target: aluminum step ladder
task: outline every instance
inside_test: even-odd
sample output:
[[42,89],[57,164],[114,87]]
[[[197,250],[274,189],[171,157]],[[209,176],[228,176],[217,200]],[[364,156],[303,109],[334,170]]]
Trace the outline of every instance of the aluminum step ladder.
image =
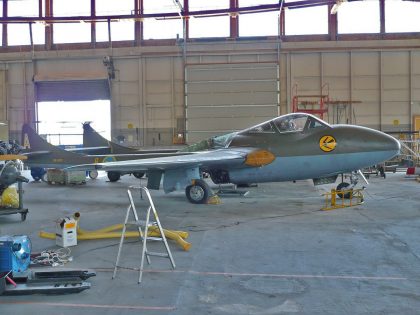
[[[112,279],[115,278],[119,263],[127,226],[136,226],[138,230],[140,238],[142,242],[142,250],[138,283],[141,283],[144,264],[144,259],[146,258],[149,265],[151,264],[150,256],[154,256],[168,258],[170,261],[173,269],[175,269],[175,263],[169,247],[154,204],[149,191],[146,187],[138,186],[130,186],[127,192],[130,204],[127,209],[124,223],[123,224],[123,229],[119,245],[117,257],[113,273]],[[145,194],[149,204],[146,214],[146,220],[140,220],[138,216],[133,197],[132,191],[139,191],[141,198],[143,197],[143,191]],[[147,240],[154,240],[163,242],[166,250],[166,252],[156,252],[148,251],[147,246]],[[159,237],[147,237],[149,226],[157,226],[161,236]],[[135,221],[129,221],[130,212],[132,212],[134,216]],[[156,221],[150,221],[154,219]]]

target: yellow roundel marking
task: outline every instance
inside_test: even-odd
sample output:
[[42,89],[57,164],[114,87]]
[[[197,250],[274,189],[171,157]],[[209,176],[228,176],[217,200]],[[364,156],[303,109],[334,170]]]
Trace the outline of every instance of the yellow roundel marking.
[[271,152],[264,150],[258,150],[248,154],[245,161],[245,164],[249,166],[257,166],[257,167],[269,164],[275,160],[275,156]]
[[337,144],[336,139],[332,136],[327,135],[322,137],[319,142],[320,148],[322,151],[326,152],[330,152],[334,150]]

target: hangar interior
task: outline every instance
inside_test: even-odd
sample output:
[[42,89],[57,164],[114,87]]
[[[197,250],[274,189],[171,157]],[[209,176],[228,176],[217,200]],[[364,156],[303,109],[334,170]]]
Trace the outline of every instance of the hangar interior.
[[[122,169],[123,178],[110,179],[111,167],[82,169],[83,166],[112,161],[97,157],[90,161],[70,164],[83,176],[83,185],[57,185],[55,180],[41,181],[42,175],[22,185],[19,172],[12,168],[11,176],[19,181],[19,200],[26,206],[19,222],[15,216],[0,215],[0,267],[4,266],[3,235],[28,235],[35,253],[56,247],[50,239],[39,236],[39,232],[57,229],[57,219],[70,218],[80,211],[86,239],[71,247],[72,260],[58,266],[97,272],[87,290],[78,294],[59,295],[1,296],[6,282],[0,270],[0,314],[30,314],[35,310],[47,314],[71,314],[75,309],[91,314],[131,314],[137,312],[167,314],[409,314],[418,312],[420,239],[419,200],[420,162],[420,2],[413,0],[117,0],[4,0],[0,2],[0,134],[25,144],[29,137],[22,127],[27,124],[41,135],[65,137],[66,124],[76,124],[82,134],[81,122],[92,119],[94,128],[108,129],[107,139],[129,148],[172,150],[196,150],[208,138],[229,134],[220,142],[240,144],[241,149],[230,153],[230,160],[218,160],[217,175],[184,161],[190,168],[170,170],[153,165],[144,178],[143,169]],[[137,185],[165,189],[151,193],[164,227],[189,236],[191,251],[182,250],[171,240],[169,244],[177,265],[174,271],[165,259],[154,258],[145,268],[142,284],[136,282],[140,268],[141,241],[126,241],[116,278],[111,280],[120,239],[90,239],[87,233],[100,234],[123,221],[128,206],[127,188]],[[294,112],[311,113],[328,124],[309,118],[300,137],[287,139],[274,120],[266,123],[285,139],[276,157],[271,140],[260,140],[264,125],[257,124]],[[335,211],[319,211],[329,199],[346,200],[334,181],[346,178],[353,184],[354,170],[371,182],[349,192],[362,198]],[[399,165],[385,175],[384,156],[393,157],[401,145],[396,139],[407,140],[412,158],[410,178]],[[218,191],[222,200],[200,206],[192,197],[196,181],[212,182],[197,188],[207,195],[206,186]],[[253,170],[247,174],[258,182],[235,180],[235,161],[240,159]],[[276,158],[287,175],[273,184],[257,177],[274,178]],[[40,125],[49,118],[64,127],[58,133]],[[328,129],[339,123],[342,131],[325,134],[310,125]],[[362,160],[377,161],[364,170],[352,166],[363,165]],[[33,155],[53,154],[49,146],[40,149]],[[45,115],[40,113],[43,103],[54,104]],[[146,198],[136,198],[141,216]],[[87,178],[87,172],[100,170],[99,178]],[[104,110],[92,107],[89,102],[103,102]],[[63,121],[64,102],[72,112]],[[151,249],[161,251],[160,244],[148,243]],[[0,188],[3,192],[2,177],[7,163],[0,171]],[[187,203],[181,191],[186,184]],[[261,150],[253,151],[249,139]],[[313,136],[313,143],[299,141]],[[246,186],[246,191],[236,189],[241,184]],[[64,162],[61,155],[52,162]],[[314,186],[317,180],[326,186]],[[81,101],[82,107],[70,106]]]
[[[136,146],[170,145],[181,142],[192,143],[210,136],[244,128],[248,126],[291,111],[294,95],[327,95],[332,102],[325,117],[330,123],[356,123],[384,131],[413,130],[413,123],[420,112],[420,59],[415,22],[408,21],[405,32],[387,32],[387,17],[392,21],[399,14],[408,14],[414,3],[407,1],[363,1],[347,4],[352,9],[359,6],[358,23],[369,25],[370,13],[378,17],[366,34],[350,34],[340,23],[339,15],[327,15],[330,5],[287,9],[294,1],[285,1],[281,20],[275,9],[278,1],[265,2],[262,8],[255,7],[258,2],[221,1],[205,5],[199,1],[185,2],[184,10],[196,11],[203,16],[209,14],[205,10],[219,10],[228,15],[219,17],[230,22],[229,26],[218,21],[227,35],[222,36],[215,31],[216,37],[194,37],[194,22],[210,19],[206,17],[186,19],[186,42],[181,28],[165,34],[169,39],[149,39],[152,34],[148,23],[151,19],[132,21],[132,40],[113,41],[112,35],[105,41],[99,41],[105,18],[99,19],[94,15],[102,16],[106,6],[117,15],[109,22],[110,36],[119,14],[122,20],[127,14],[160,13],[166,9],[176,13],[177,6],[168,0],[160,6],[152,1],[124,1],[125,6],[131,4],[131,11],[112,8],[113,1],[104,1],[95,12],[95,1],[74,10],[79,15],[64,23],[46,23],[57,14],[50,1],[3,1],[3,19],[12,23],[3,25],[1,72],[2,121],[9,123],[11,135],[17,136],[23,122],[37,121],[36,103],[44,101],[79,101],[101,99],[109,99],[111,103],[111,123],[112,139],[124,135],[125,145]],[[280,36],[240,36],[247,31],[242,23],[252,24],[251,16],[257,21],[266,18],[270,23],[261,32],[271,34],[280,32]],[[68,33],[79,30],[81,25],[92,33],[81,43],[71,43],[78,38],[58,38],[65,26]],[[293,35],[296,21],[307,26],[298,32],[311,32],[310,25],[323,25],[322,34]],[[14,18],[16,6],[34,7],[26,22]],[[238,15],[232,14],[251,4],[258,13]],[[18,26],[19,35],[28,41],[28,46],[11,41]],[[182,18],[169,21],[182,26]],[[37,34],[43,21],[44,35]],[[40,8],[43,10],[38,20],[34,18]],[[32,46],[28,35],[32,24]],[[396,11],[393,6],[402,6],[404,10]],[[145,7],[138,12],[140,3]],[[71,10],[65,16],[71,18]]]

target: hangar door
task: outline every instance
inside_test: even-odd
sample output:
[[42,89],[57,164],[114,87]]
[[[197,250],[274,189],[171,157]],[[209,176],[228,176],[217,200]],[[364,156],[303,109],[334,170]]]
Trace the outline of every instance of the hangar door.
[[92,126],[108,138],[110,133],[110,91],[107,79],[76,79],[60,80],[59,78],[52,80],[39,80],[39,77],[35,77],[36,116],[38,132],[46,137],[48,141],[55,145],[82,145],[83,141],[81,124],[86,121],[92,121]]
[[214,136],[242,129],[279,115],[279,90],[278,65],[274,63],[241,63],[236,64],[219,64],[215,65],[209,64],[190,65],[186,66],[185,80],[186,104],[186,139],[189,144]]
[[110,95],[108,83],[108,80],[102,79],[98,80],[87,80],[49,81],[36,81],[36,98],[37,102],[60,101],[81,101],[102,100],[106,100],[110,99]]

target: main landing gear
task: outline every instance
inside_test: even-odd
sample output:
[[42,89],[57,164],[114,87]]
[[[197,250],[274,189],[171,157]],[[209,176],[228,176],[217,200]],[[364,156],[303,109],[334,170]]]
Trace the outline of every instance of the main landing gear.
[[193,180],[193,181],[192,185],[187,186],[185,191],[187,199],[192,203],[197,204],[202,204],[207,203],[208,200],[211,195],[211,189],[205,181],[201,179],[197,179],[199,180]]
[[118,172],[114,171],[108,171],[107,174],[107,176],[110,182],[115,182],[119,180],[121,176],[122,175]]

